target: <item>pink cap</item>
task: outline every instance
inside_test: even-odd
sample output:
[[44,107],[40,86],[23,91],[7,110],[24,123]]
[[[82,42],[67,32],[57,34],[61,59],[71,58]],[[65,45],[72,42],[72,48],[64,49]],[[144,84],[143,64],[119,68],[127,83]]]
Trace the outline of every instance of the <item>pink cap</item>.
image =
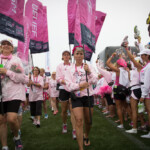
[[117,62],[120,66],[125,67],[127,67],[127,64],[125,60],[121,58],[117,60]]

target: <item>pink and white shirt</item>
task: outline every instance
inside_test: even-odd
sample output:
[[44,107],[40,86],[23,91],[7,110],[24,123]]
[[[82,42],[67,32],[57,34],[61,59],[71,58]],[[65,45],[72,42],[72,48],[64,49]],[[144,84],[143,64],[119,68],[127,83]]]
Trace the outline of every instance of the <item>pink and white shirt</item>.
[[[79,83],[85,82],[86,80],[86,73],[83,67],[83,66],[76,67],[74,63],[71,68],[66,72],[65,77],[66,85],[64,86],[66,91],[72,92],[72,91],[77,95],[75,96],[80,97],[87,96],[87,89],[79,89]],[[89,70],[90,68],[91,73],[92,74],[88,75],[89,91],[89,96],[93,96],[91,95],[95,94],[93,89],[92,85],[97,83],[98,80],[96,71],[95,70],[90,64],[89,66]],[[79,93],[80,91],[80,95]]]
[[59,95],[59,90],[56,90],[57,82],[55,79],[54,81],[51,77],[51,80],[49,82],[49,88],[48,92],[50,96],[51,94],[51,97],[58,97]]
[[142,96],[140,97],[145,98],[150,98],[150,62],[146,64],[143,68],[140,73],[140,81],[142,84],[141,86]]
[[36,101],[43,100],[43,85],[44,87],[43,76],[42,78],[39,74],[37,77],[34,77],[32,74],[31,79],[32,81],[41,85],[41,87],[39,87],[32,85],[32,87],[30,87],[29,96],[29,101],[32,102]]
[[2,96],[3,102],[14,100],[20,100],[25,101],[25,93],[24,84],[28,83],[29,79],[28,78],[24,73],[24,71],[22,63],[20,59],[16,56],[12,56],[11,59],[4,59],[0,58],[1,65],[2,63],[5,69],[6,67],[7,71],[5,76],[2,76],[2,80],[1,85],[2,83]]
[[[62,63],[58,65],[56,69],[56,79],[57,83],[61,83],[63,79],[64,81],[65,79],[65,75],[68,69],[69,70],[71,68],[72,64],[66,65],[63,63]],[[64,86],[62,85],[58,88],[60,89],[64,89]]]

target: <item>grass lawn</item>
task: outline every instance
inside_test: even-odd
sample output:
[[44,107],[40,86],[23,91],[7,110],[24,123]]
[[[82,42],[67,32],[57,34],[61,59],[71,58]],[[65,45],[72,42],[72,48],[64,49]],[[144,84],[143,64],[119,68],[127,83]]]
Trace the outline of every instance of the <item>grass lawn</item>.
[[[23,119],[21,131],[22,135],[22,139],[24,147],[24,150],[74,150],[78,150],[78,148],[77,141],[72,139],[72,132],[70,120],[69,116],[68,123],[68,132],[67,134],[63,134],[61,133],[62,127],[62,123],[60,114],[60,110],[58,114],[59,115],[53,116],[49,108],[48,113],[49,117],[48,119],[44,119],[44,115],[42,116],[41,121],[41,128],[37,128],[34,126],[29,118],[30,116],[29,112],[23,114]],[[140,135],[144,133],[140,132],[135,135],[128,134],[124,132],[124,130],[116,128],[117,124],[118,123],[114,123],[114,119],[108,119],[103,115],[98,107],[94,107],[93,123],[91,131],[91,132],[89,137],[91,142],[91,146],[89,147],[85,147],[85,150],[139,150],[141,149],[150,150],[150,139],[142,139],[141,140]],[[12,139],[13,137],[9,130],[8,137],[8,145],[10,150],[14,150],[14,144]],[[130,128],[128,124],[128,122],[125,123],[125,128],[128,129]]]

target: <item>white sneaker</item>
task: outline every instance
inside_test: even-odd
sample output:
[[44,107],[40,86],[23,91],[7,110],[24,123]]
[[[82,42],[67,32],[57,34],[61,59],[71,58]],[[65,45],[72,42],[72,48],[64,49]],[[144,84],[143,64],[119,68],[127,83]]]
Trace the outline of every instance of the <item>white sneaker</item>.
[[123,127],[124,129],[123,124],[121,124],[116,127],[123,129]]
[[72,132],[72,137],[75,141],[76,139],[76,131],[74,129]]
[[133,128],[129,130],[127,130],[124,132],[131,133],[137,133],[137,129]]
[[107,111],[102,114],[106,115],[109,114],[109,111]]
[[9,146],[6,146],[2,147],[2,150],[9,150],[8,147]]
[[102,105],[98,105],[98,108],[102,108]]
[[67,133],[67,124],[63,124],[62,133]]
[[150,131],[148,134],[140,136],[143,138],[150,138]]
[[48,119],[48,114],[45,114],[44,118],[47,119]]
[[54,110],[53,106],[51,109],[52,113]]
[[33,125],[37,125],[37,120],[35,119],[34,118]]

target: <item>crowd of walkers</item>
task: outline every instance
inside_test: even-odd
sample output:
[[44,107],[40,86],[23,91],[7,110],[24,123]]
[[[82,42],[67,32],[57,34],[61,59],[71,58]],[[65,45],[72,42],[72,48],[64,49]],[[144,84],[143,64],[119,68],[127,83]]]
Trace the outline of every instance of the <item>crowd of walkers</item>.
[[[125,130],[125,132],[135,134],[140,130],[147,131],[148,133],[140,136],[143,138],[150,138],[150,51],[149,46],[143,46],[141,42],[141,38],[140,35],[137,39],[137,44],[139,51],[138,55],[133,54],[126,36],[121,45],[124,48],[127,55],[124,54],[123,51],[116,51],[108,58],[106,64],[103,64],[102,60],[96,60],[96,64],[97,68],[95,68],[90,64],[84,63],[84,48],[81,46],[77,46],[73,48],[72,52],[74,63],[71,63],[71,55],[70,51],[66,50],[62,52],[62,62],[57,67],[55,71],[51,73],[51,77],[46,76],[44,68],[34,67],[29,75],[25,75],[23,66],[21,60],[17,56],[12,54],[14,48],[12,40],[1,40],[0,71],[0,137],[2,148],[2,150],[8,150],[7,137],[7,125],[8,123],[14,136],[15,149],[18,150],[24,149],[21,140],[21,133],[22,109],[25,111],[30,110],[31,118],[33,120],[33,124],[38,128],[42,128],[42,124],[40,120],[42,113],[42,107],[43,105],[44,118],[47,119],[49,118],[47,111],[47,104],[51,107],[54,116],[58,114],[58,106],[61,105],[62,133],[67,134],[67,118],[70,117],[72,128],[72,138],[76,140],[77,139],[79,150],[83,150],[84,146],[90,146],[90,142],[89,135],[92,123],[93,108],[95,103],[96,104],[103,108],[103,113],[108,115],[106,117],[112,118],[118,115],[118,120],[115,121],[118,123],[118,128],[124,128],[124,122],[128,117],[131,121],[130,125],[133,127],[129,130]],[[138,128],[137,121],[140,120],[140,125]],[[145,114],[147,115],[148,121],[145,118]],[[70,112],[70,116],[68,115],[68,111]]]

